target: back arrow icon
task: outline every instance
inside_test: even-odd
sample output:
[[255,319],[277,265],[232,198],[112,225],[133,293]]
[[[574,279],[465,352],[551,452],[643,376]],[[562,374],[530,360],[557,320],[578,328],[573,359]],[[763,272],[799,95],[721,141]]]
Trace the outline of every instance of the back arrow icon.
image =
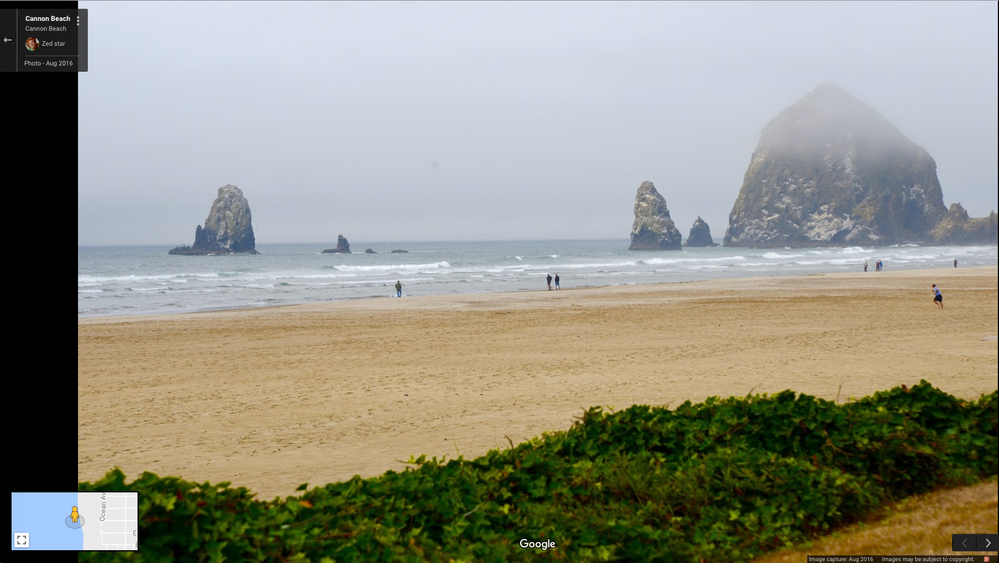
[[967,547],[966,543],[967,539],[967,538],[962,541],[962,547],[963,545],[966,549]]
[[4,40],[5,43],[13,40],[10,39],[5,37]]

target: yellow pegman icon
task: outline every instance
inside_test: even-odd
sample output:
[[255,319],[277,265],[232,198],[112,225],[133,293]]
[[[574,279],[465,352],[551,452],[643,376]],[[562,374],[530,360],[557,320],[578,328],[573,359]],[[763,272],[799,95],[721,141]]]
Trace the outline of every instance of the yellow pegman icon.
[[78,510],[76,506],[72,506],[71,516],[72,522],[76,523],[79,519],[79,515]]

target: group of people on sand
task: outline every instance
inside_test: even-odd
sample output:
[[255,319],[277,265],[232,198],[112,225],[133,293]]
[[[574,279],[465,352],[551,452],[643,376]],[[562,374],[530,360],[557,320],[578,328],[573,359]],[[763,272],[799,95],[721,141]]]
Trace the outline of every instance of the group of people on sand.
[[[883,261],[879,259],[876,263],[876,271],[878,272],[883,271],[884,266],[883,265]],[[865,261],[863,267],[865,272],[869,271],[868,270],[868,263],[869,262]]]
[[[554,280],[554,289],[559,291],[560,287],[560,278],[557,272],[554,277],[554,279],[550,273],[547,276],[547,280],[548,290],[553,290],[552,283]],[[401,298],[402,294],[402,286],[401,281],[397,281],[395,285],[396,292],[397,296]]]
[[[876,271],[883,271],[883,261],[879,259],[876,263]],[[863,266],[864,272],[868,272],[868,263],[869,262],[865,261]],[[958,259],[955,258],[953,261],[953,267],[956,268],[958,267]]]

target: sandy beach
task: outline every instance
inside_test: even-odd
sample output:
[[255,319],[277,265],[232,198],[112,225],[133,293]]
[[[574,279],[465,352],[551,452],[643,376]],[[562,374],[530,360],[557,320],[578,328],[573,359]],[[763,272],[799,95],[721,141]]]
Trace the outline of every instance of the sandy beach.
[[[229,481],[252,490],[264,499],[293,494],[300,483],[315,485],[402,469],[410,455],[473,457],[550,431],[567,429],[586,407],[600,406],[622,409],[634,404],[673,405],[705,398],[793,390],[840,402],[923,379],[958,397],[971,399],[997,389],[997,267],[747,279],[496,294],[388,298],[291,307],[143,317],[78,319],[78,478],[95,481],[117,465],[131,481],[145,471],[201,482]],[[931,283],[942,287],[945,309],[938,311],[932,302]]]

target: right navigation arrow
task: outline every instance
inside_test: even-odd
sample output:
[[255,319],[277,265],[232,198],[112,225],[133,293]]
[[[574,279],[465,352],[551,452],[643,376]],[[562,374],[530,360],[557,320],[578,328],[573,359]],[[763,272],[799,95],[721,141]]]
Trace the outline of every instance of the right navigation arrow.
[[991,546],[991,542],[986,536],[986,548],[989,548]]

